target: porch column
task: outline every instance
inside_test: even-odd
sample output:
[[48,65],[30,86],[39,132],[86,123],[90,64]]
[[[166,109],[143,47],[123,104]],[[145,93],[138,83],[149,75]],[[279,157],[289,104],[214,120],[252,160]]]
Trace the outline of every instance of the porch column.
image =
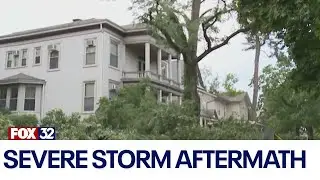
[[162,52],[161,54],[162,51],[159,47],[157,55],[157,70],[159,77],[160,82],[162,79],[162,75],[161,72],[162,74],[161,67],[162,69],[161,65],[162,57]]
[[181,77],[180,62],[180,53],[177,58],[177,80],[180,85],[181,83]]
[[200,117],[200,126],[203,127],[204,126],[203,119],[204,118]]
[[181,106],[182,104],[182,97],[180,96],[178,96],[178,101]]
[[172,103],[172,93],[169,93],[169,103]]
[[170,84],[172,84],[172,80],[171,82],[172,76],[172,69],[171,64],[172,56],[170,53],[168,56],[168,70],[169,74],[168,75],[168,79],[170,80]]
[[146,76],[149,77],[150,71],[150,43],[145,43],[145,66]]
[[160,102],[161,104],[162,100],[162,90],[159,90],[158,93],[158,102]]
[[10,100],[11,94],[11,88],[9,88],[11,87],[7,88],[7,92],[6,101],[6,108],[9,109]]

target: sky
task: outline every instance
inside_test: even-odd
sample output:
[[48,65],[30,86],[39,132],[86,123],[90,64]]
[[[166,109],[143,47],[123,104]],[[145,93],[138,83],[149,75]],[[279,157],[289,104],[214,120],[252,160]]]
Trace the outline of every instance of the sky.
[[[130,0],[1,0],[2,4],[2,7],[9,7],[7,8],[2,8],[0,12],[0,23],[1,21],[0,36],[14,32],[32,29],[71,22],[73,19],[106,18],[120,25],[131,24],[134,20],[132,13],[127,9],[130,5]],[[229,73],[233,73],[238,77],[239,81],[236,85],[236,88],[246,91],[252,96],[252,88],[248,87],[248,85],[253,74],[254,51],[244,51],[246,39],[244,35],[239,35],[231,40],[229,44],[213,52],[200,62],[200,67],[206,67],[211,69],[213,74],[218,76],[222,79]],[[268,58],[265,52],[269,52],[267,48],[261,53],[260,62],[260,70],[265,66],[271,63],[275,63],[273,59]],[[235,26],[235,20],[222,25],[221,33],[226,35],[234,30]],[[199,51],[203,50],[204,46],[200,45]]]

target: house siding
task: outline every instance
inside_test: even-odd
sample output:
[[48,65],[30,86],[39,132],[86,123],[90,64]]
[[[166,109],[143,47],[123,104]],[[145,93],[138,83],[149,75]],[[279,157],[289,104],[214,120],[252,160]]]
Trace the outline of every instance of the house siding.
[[[102,39],[101,32],[88,32],[84,35],[83,32],[67,36],[59,36],[53,37],[49,40],[45,39],[44,40],[30,41],[25,42],[25,44],[12,44],[12,46],[0,46],[0,78],[3,78],[15,75],[21,73],[47,81],[44,87],[45,94],[43,98],[44,103],[43,108],[44,113],[45,113],[55,108],[61,108],[68,114],[75,112],[82,112],[83,96],[83,81],[95,81],[97,87],[101,87],[100,71],[101,63],[101,57],[98,53],[102,51]],[[22,49],[28,49],[27,67],[10,69],[5,69],[6,59],[6,51],[19,50]],[[96,66],[84,68],[85,48],[85,40],[90,38],[97,38],[97,47]],[[52,44],[56,44],[57,42],[60,46],[59,71],[48,71],[48,65],[49,59],[47,46]],[[33,66],[33,49],[36,47],[41,47],[41,65],[37,66]],[[95,88],[96,99],[102,95],[102,88]],[[41,93],[37,93],[37,99],[40,99]]]

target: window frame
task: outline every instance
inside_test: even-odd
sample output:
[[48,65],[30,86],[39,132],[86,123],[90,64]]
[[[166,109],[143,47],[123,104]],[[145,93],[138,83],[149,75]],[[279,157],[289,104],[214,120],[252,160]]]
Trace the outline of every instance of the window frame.
[[[19,66],[21,60],[20,51],[13,51],[13,52],[17,52],[18,54],[17,56],[16,53],[13,54],[13,61],[14,67],[12,68],[18,68],[22,66]],[[14,57],[18,56],[18,58],[17,59]]]
[[[42,62],[41,58],[42,50],[41,46],[37,46],[39,47],[34,47],[34,53],[33,62],[33,66],[37,66],[41,65],[41,60]],[[36,63],[36,58],[39,57],[40,58],[40,62],[38,63]],[[39,56],[37,56],[37,50],[39,50]]]
[[[18,106],[19,92],[19,87],[21,86],[11,86],[10,89],[9,103],[8,108],[10,111],[14,111],[13,112],[18,110]],[[11,109],[11,102],[12,100],[16,100],[16,108],[15,109]],[[12,90],[13,89],[16,88],[17,90],[17,97],[13,98],[12,97],[12,93],[13,95]]]
[[[95,100],[96,102],[96,81],[92,80],[93,81],[84,81],[83,84],[83,88],[82,103],[82,108],[81,108],[83,113],[93,113],[95,111],[96,105]],[[86,98],[93,98],[93,110],[85,110],[85,104]],[[93,84],[93,96],[87,97],[86,96],[86,85],[88,84]]]
[[[28,49],[22,49],[21,52],[21,58],[20,63],[20,67],[27,67],[28,53]],[[25,59],[25,63],[25,65],[22,65],[23,61],[23,59]],[[24,57],[23,54],[24,56],[24,51],[25,53],[25,58]]]
[[[23,110],[26,111],[33,112],[36,111],[36,99],[37,87],[33,85],[29,85],[25,86],[25,92],[24,101],[24,105]],[[26,100],[34,100],[34,109],[32,110],[27,110],[29,109],[26,110]],[[27,92],[27,88],[34,88],[34,96],[33,98],[27,97],[26,98]]]
[[[84,44],[84,67],[89,67],[96,66],[97,64],[98,47],[97,42],[97,38],[95,37],[93,38],[91,38],[85,39]],[[94,63],[92,64],[87,64],[87,54],[91,54],[87,52],[87,48],[89,48],[88,44],[87,46],[88,41],[93,41],[94,43],[94,54],[95,54],[94,56],[95,60],[94,58]]]
[[[61,54],[61,50],[60,45],[61,44],[55,43],[48,45],[47,50],[48,48],[48,71],[59,71],[60,69]],[[58,61],[57,63],[58,67],[56,68],[51,69],[50,67],[51,59],[54,57],[51,57],[51,52],[54,51],[58,51],[58,57],[57,55]],[[56,46],[56,49],[49,49],[49,46],[52,46],[50,45],[55,46]]]
[[[2,86],[1,88],[0,86],[0,101],[4,101],[4,105],[6,105],[2,108],[5,109],[9,106],[7,106],[8,93],[8,89],[10,89],[6,86]],[[1,91],[4,90],[5,94],[5,98],[3,98],[5,99],[1,98]],[[1,110],[1,106],[0,108]]]
[[[119,69],[119,56],[120,52],[119,54],[120,43],[119,41],[114,39],[110,39],[109,48],[109,53],[110,51],[109,56],[109,66],[113,68]],[[117,66],[113,66],[111,63],[111,56],[113,55],[117,57]],[[117,55],[114,55],[111,50],[112,48],[113,43],[117,46],[116,51],[117,49]]]
[[[6,54],[5,67],[6,69],[15,68],[14,66],[13,68],[14,62],[14,51],[7,51]],[[10,62],[11,62],[10,67],[8,67],[9,58],[9,54],[12,54],[12,58]]]

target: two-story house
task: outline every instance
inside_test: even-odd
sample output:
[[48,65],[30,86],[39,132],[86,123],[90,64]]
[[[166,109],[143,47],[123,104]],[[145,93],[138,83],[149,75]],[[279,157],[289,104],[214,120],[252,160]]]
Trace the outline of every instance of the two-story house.
[[[115,96],[120,86],[139,82],[143,78],[150,77],[152,86],[157,90],[157,97],[159,102],[176,102],[181,103],[183,88],[181,81],[183,74],[183,62],[177,52],[159,45],[151,36],[147,28],[141,24],[120,26],[106,19],[91,19],[85,20],[75,19],[70,23],[43,28],[14,33],[0,37],[0,108],[7,108],[14,112],[36,114],[38,118],[42,118],[48,111],[57,108],[63,109],[65,113],[79,112],[83,114],[89,114],[94,112],[101,97],[111,97]],[[248,117],[242,113],[247,111],[249,101],[246,95],[240,100],[235,101],[227,97],[218,97],[205,91],[200,80],[198,91],[200,96],[202,113],[206,110],[216,110],[220,119],[229,117],[238,113],[237,118]],[[242,105],[238,107],[239,101]]]
[[36,114],[40,119],[47,112],[55,108],[61,108],[68,114],[74,112],[91,113],[96,110],[98,101],[102,96],[111,98],[115,95],[115,91],[122,85],[138,82],[141,78],[150,77],[153,85],[157,89],[159,101],[181,101],[182,92],[181,79],[183,64],[177,53],[156,43],[155,39],[150,36],[147,28],[141,25],[120,26],[106,19],[92,19],[84,20],[76,19],[70,23],[32,30],[14,33],[0,37],[0,108],[7,108],[15,112]]

